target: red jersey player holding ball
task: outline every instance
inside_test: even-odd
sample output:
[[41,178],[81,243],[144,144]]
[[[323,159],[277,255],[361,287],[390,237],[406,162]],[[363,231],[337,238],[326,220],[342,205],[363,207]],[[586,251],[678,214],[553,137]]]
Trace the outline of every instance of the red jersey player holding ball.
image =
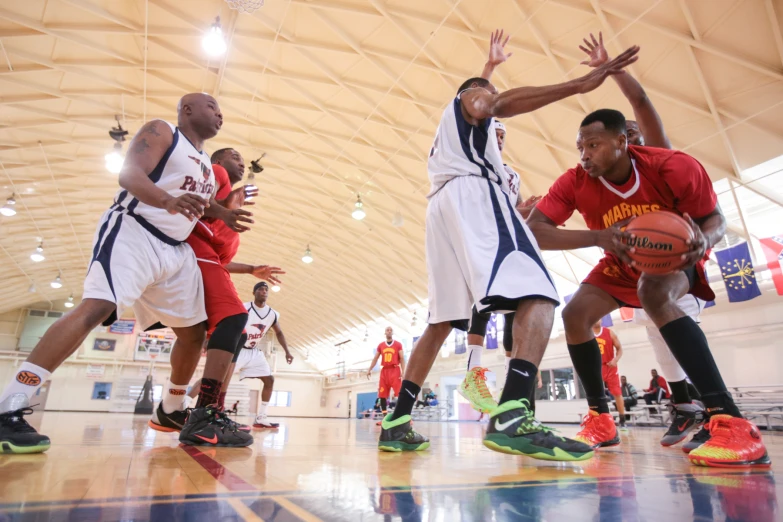
[[385,416],[387,410],[387,401],[392,390],[394,391],[394,396],[398,397],[402,381],[402,374],[404,373],[405,365],[403,351],[403,347],[400,342],[393,339],[393,329],[389,325],[385,330],[386,340],[378,345],[376,352],[367,374],[370,377],[372,370],[380,358],[382,367],[380,375],[378,394],[381,402],[381,408]]
[[[561,250],[599,246],[606,254],[583,282],[563,311],[567,342],[572,361],[585,389],[590,410],[576,438],[596,448],[620,444],[617,430],[609,413],[602,380],[600,350],[591,328],[600,318],[621,306],[642,307],[656,325],[669,348],[702,396],[710,419],[711,440],[689,454],[690,461],[696,465],[717,466],[769,465],[770,461],[757,428],[742,417],[723,381],[709,348],[707,340],[697,323],[680,309],[676,301],[687,292],[708,301],[714,296],[707,283],[703,265],[706,252],[724,236],[726,224],[710,179],[703,167],[693,158],[679,151],[628,145],[625,117],[618,110],[602,109],[588,115],[581,123],[576,142],[580,155],[580,164],[559,177],[528,219],[528,223],[542,250]],[[624,243],[631,237],[620,228],[632,217],[657,210],[669,210],[683,215],[691,224],[694,235],[689,252],[683,255],[683,269],[670,274],[653,276],[635,271],[628,255],[631,247]],[[576,210],[582,215],[589,230],[564,230],[559,228]]]
[[625,405],[622,394],[617,366],[618,361],[622,356],[622,347],[616,334],[608,328],[604,328],[599,320],[593,326],[593,331],[600,350],[602,363],[602,379],[606,387],[615,400],[619,415],[619,424],[621,429],[625,429]]

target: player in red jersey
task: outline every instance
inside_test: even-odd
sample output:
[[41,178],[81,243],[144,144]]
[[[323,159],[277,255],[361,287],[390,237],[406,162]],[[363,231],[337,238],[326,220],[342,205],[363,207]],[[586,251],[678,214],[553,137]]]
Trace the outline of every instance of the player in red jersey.
[[625,407],[620,382],[617,365],[623,353],[622,346],[618,338],[614,332],[608,328],[604,328],[599,321],[594,324],[592,329],[600,350],[602,363],[602,379],[606,387],[614,398],[619,415],[619,423],[620,429],[625,429]]
[[[707,283],[703,265],[706,252],[723,237],[726,225],[709,177],[699,162],[683,152],[628,145],[625,116],[616,110],[602,109],[589,114],[582,122],[576,139],[581,164],[559,177],[529,218],[528,223],[542,249],[557,250],[599,246],[606,254],[588,276],[562,312],[570,355],[586,392],[590,409],[577,438],[595,447],[619,444],[616,427],[608,410],[601,374],[600,350],[590,327],[600,318],[621,306],[642,307],[659,329],[663,338],[700,393],[710,416],[712,439],[690,454],[691,463],[713,466],[769,465],[769,458],[756,428],[743,418],[728,392],[709,349],[706,338],[696,322],[677,306],[676,301],[688,292],[707,301],[715,297]],[[691,224],[694,237],[689,243],[689,251],[682,256],[684,265],[681,270],[667,275],[653,276],[636,271],[629,256],[631,234],[620,229],[631,217],[660,210],[670,210],[681,214]],[[589,230],[568,230],[558,229],[576,210],[582,215]],[[721,436],[717,437],[712,427],[720,429]]]
[[[219,412],[222,408],[222,384],[231,363],[238,355],[242,333],[247,321],[247,312],[230,278],[230,273],[244,273],[279,283],[276,276],[283,273],[279,268],[262,265],[256,266],[232,262],[240,243],[238,232],[214,220],[206,219],[199,222],[187,240],[196,255],[204,285],[205,305],[208,317],[206,327],[210,337],[207,346],[207,356],[196,409],[186,416],[183,402],[186,385],[176,385],[170,381],[162,401],[149,422],[149,426],[159,431],[181,431],[179,441],[190,444],[216,444],[226,446],[245,446],[253,442],[253,438],[232,421],[225,419],[226,430],[205,439],[198,434],[200,426],[211,414],[213,408]],[[224,202],[227,208],[236,209],[248,203],[244,199],[257,195],[257,189],[247,186],[232,190],[232,185],[242,180],[245,165],[240,154],[232,149],[220,149],[211,156],[217,184],[216,200]],[[176,346],[172,353],[172,366],[188,367],[192,376],[198,362],[198,355],[178,353]],[[249,212],[240,210],[246,221],[252,223]]]
[[[710,438],[704,422],[704,412],[702,407],[692,400],[686,374],[669,349],[655,325],[647,319],[645,313],[636,313],[633,320],[638,324],[644,324],[657,361],[671,388],[671,418],[669,428],[660,441],[663,446],[671,446],[684,440],[691,431],[701,426],[700,430],[690,441],[683,445],[683,450],[688,452]],[[632,145],[656,147],[667,149],[672,148],[661,119],[652,103],[640,83],[628,73],[612,77],[632,107],[635,119],[626,121],[628,143]],[[603,44],[602,33],[597,39],[590,33],[590,40],[585,38],[579,48],[590,58],[580,63],[593,67],[598,67],[611,60]],[[697,321],[703,302],[690,295],[685,295],[677,302],[685,313]]]
[[385,417],[387,411],[387,401],[392,390],[395,398],[399,396],[402,379],[402,375],[405,369],[405,364],[403,352],[403,347],[400,342],[393,339],[393,330],[391,326],[387,326],[385,330],[386,340],[378,345],[375,355],[367,372],[368,378],[371,376],[372,370],[380,358],[381,362],[381,370],[378,393],[381,403],[381,409]]

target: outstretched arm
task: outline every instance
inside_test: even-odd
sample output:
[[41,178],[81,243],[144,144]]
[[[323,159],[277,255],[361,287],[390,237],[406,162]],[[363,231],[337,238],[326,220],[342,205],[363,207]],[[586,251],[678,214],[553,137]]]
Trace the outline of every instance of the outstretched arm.
[[504,31],[501,29],[493,32],[491,36],[490,46],[488,58],[481,75],[481,77],[489,81],[496,67],[507,60],[513,53],[505,54],[504,49],[510,38],[510,34],[503,41]]
[[611,367],[616,367],[623,354],[622,346],[617,336],[614,331],[610,330],[610,335],[614,345],[615,349],[615,356],[607,365]]
[[[666,134],[660,117],[640,83],[627,72],[612,77],[632,107],[635,119],[639,125],[639,129],[644,139],[644,144],[648,146],[671,149],[671,144]],[[608,54],[603,44],[602,33],[599,33],[598,41],[591,32],[590,39],[583,39],[584,45],[578,46],[590,58],[580,63],[593,67],[597,67],[609,61]]]
[[483,88],[475,88],[467,90],[461,94],[463,114],[470,123],[475,125],[481,120],[491,117],[504,118],[534,111],[542,107],[573,95],[592,91],[602,84],[607,77],[621,73],[624,68],[636,61],[639,47],[635,46],[630,48],[613,60],[598,67],[583,77],[559,84],[539,87],[522,87],[511,89],[499,94],[491,92]]
[[234,262],[230,262],[225,266],[229,273],[245,274],[249,274],[253,275],[259,279],[267,281],[276,284],[281,284],[280,280],[277,276],[285,274],[283,270],[278,267],[267,265],[252,265]]

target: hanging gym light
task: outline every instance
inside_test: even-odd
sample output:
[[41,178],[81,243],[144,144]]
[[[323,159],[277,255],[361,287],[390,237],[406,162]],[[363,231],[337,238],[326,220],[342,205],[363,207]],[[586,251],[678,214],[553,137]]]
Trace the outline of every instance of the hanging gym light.
[[0,212],[3,216],[10,217],[16,215],[16,211],[14,207],[16,202],[13,195],[7,199],[6,205],[0,208]]
[[61,275],[58,273],[57,277],[50,283],[50,286],[55,289],[60,289],[63,285],[61,279]]
[[309,264],[313,262],[313,258],[309,245],[308,245],[304,254],[302,258],[302,261],[307,264]]
[[218,57],[222,55],[226,52],[227,47],[220,24],[220,17],[218,16],[202,38],[202,47],[207,54],[212,58]]
[[352,217],[357,220],[361,220],[366,217],[366,213],[363,209],[363,204],[360,195],[357,194],[357,200],[354,206],[355,207],[352,213]]
[[124,161],[124,157],[122,148],[122,144],[129,132],[121,127],[119,116],[115,116],[117,123],[117,127],[112,127],[109,133],[110,137],[115,141],[113,148],[113,150],[104,156],[105,162],[105,167],[111,174],[119,174],[122,168]]
[[73,295],[71,294],[68,299],[64,304],[65,307],[67,308],[71,308],[75,306],[73,301],[74,301]]
[[31,260],[35,262],[41,262],[45,260],[45,256],[43,254],[43,250],[42,241],[35,250],[30,256]]
[[282,288],[278,285],[273,285],[271,288],[272,291],[275,292],[279,292],[281,289]]

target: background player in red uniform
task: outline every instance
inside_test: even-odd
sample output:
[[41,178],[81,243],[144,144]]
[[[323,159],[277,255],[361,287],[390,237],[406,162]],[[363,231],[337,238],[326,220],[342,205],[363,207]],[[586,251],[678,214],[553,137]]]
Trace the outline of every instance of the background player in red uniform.
[[378,393],[381,403],[381,410],[385,416],[387,412],[387,400],[392,389],[395,397],[399,397],[400,389],[402,381],[402,375],[405,369],[405,364],[403,352],[403,347],[400,342],[393,339],[393,329],[389,325],[385,330],[386,340],[378,345],[375,355],[367,373],[369,379],[373,370],[380,357],[381,363],[381,369]]
[[[176,385],[170,382],[162,402],[153,414],[148,426],[159,431],[180,431],[180,441],[190,444],[218,444],[224,446],[245,446],[253,442],[252,436],[238,429],[235,423],[226,421],[227,429],[211,432],[204,438],[201,427],[214,415],[211,408],[222,409],[221,398],[222,384],[228,368],[238,351],[243,330],[247,321],[248,314],[230,278],[230,273],[247,273],[277,282],[276,275],[283,273],[279,268],[264,265],[256,266],[232,262],[240,243],[238,233],[248,228],[240,224],[233,229],[216,220],[206,219],[199,222],[187,240],[196,255],[204,286],[205,305],[207,313],[207,330],[210,335],[207,345],[207,356],[196,408],[187,415],[183,408],[184,389],[188,385]],[[245,165],[240,154],[232,149],[222,149],[215,152],[211,157],[217,185],[216,199],[252,224],[249,213],[238,208],[246,204],[245,198],[257,195],[257,190],[241,187],[232,191],[232,185],[242,180]],[[172,355],[172,366],[187,367],[191,377],[198,363],[198,354],[194,357],[189,354],[176,354],[176,345]],[[179,399],[179,407],[174,406]]]
[[600,321],[593,324],[593,331],[600,350],[602,363],[602,378],[611,395],[614,397],[619,415],[619,424],[621,429],[625,429],[625,409],[620,382],[617,365],[623,353],[622,347],[616,334],[608,328],[603,328]]
[[[711,440],[692,452],[689,460],[694,464],[719,466],[769,465],[769,459],[757,428],[743,418],[726,388],[703,333],[697,324],[677,306],[676,301],[688,292],[705,299],[712,299],[714,295],[707,284],[703,265],[706,252],[723,237],[726,225],[709,177],[697,160],[682,152],[628,145],[626,122],[622,113],[607,108],[589,114],[582,122],[576,139],[581,164],[561,175],[529,218],[528,223],[542,249],[572,249],[596,246],[603,248],[606,254],[587,277],[563,311],[568,347],[575,368],[585,388],[590,409],[578,438],[595,447],[619,444],[616,428],[608,409],[601,378],[600,350],[590,328],[599,319],[622,305],[643,307],[660,331],[667,344],[700,393],[710,416]],[[681,214],[691,223],[694,235],[680,271],[660,276],[641,274],[632,267],[627,241],[631,236],[620,228],[632,216],[667,208]],[[563,230],[559,228],[577,209],[583,217],[589,230]]]
[[[686,438],[689,432],[701,425],[702,429],[690,441],[683,445],[683,450],[689,452],[709,439],[709,432],[704,426],[704,412],[702,407],[692,400],[686,374],[669,349],[654,323],[648,320],[643,312],[637,311],[634,317],[634,323],[645,325],[656,359],[671,387],[671,407],[672,413],[669,428],[660,441],[663,446],[670,446],[678,443]],[[626,120],[628,143],[632,145],[672,149],[671,143],[666,133],[661,119],[642,86],[629,72],[612,77],[633,109],[635,120]],[[603,43],[602,34],[597,39],[590,33],[590,40],[584,39],[584,46],[578,47],[590,57],[581,63],[593,67],[598,67],[610,60]],[[686,295],[678,300],[678,306],[688,315],[698,322],[702,302],[691,295]]]

